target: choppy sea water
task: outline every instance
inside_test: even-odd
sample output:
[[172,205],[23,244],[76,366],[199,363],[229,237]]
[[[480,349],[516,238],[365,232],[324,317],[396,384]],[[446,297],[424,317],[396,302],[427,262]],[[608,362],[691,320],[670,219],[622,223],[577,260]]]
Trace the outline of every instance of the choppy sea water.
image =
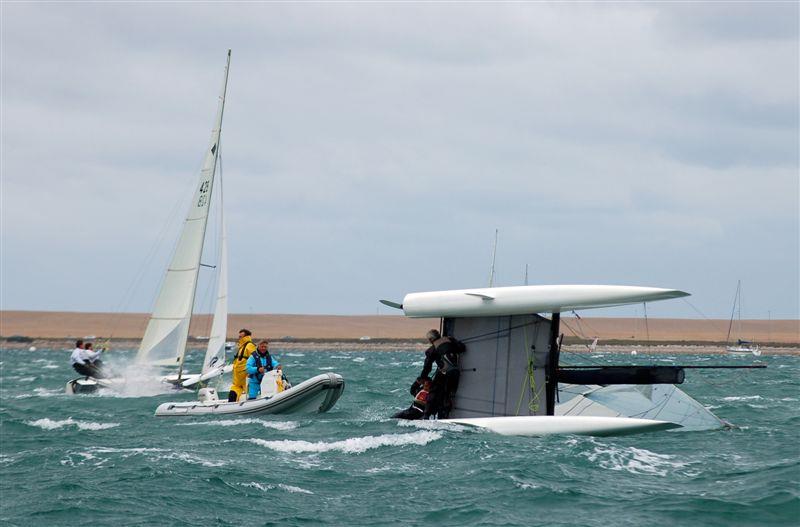
[[[73,376],[66,351],[2,351],[0,369],[0,523],[7,525],[258,525],[468,525],[650,526],[655,525],[800,525],[800,357],[761,357],[768,370],[688,371],[683,389],[736,428],[705,432],[662,432],[615,438],[562,436],[539,439],[510,437],[437,423],[399,422],[387,417],[410,403],[407,388],[422,365],[420,352],[296,351],[273,348],[294,383],[324,371],[341,373],[348,385],[334,410],[319,416],[268,416],[242,419],[154,418],[153,411],[160,402],[193,399],[192,393],[66,396],[63,385]],[[682,356],[673,359],[682,364],[746,364],[746,358]],[[571,363],[630,363],[630,355],[571,356]],[[133,356],[131,352],[113,351],[106,360],[123,364]],[[674,358],[638,356],[635,361],[665,363]],[[197,364],[199,353],[194,353],[188,363]]]

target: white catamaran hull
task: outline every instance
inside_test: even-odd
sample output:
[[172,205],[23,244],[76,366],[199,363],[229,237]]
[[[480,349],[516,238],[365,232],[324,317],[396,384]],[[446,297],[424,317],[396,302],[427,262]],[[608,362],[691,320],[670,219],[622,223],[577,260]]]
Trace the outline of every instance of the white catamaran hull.
[[69,395],[80,394],[89,394],[97,392],[100,389],[113,389],[119,387],[124,383],[124,379],[120,378],[103,379],[99,379],[92,377],[81,377],[66,382],[65,393]]
[[681,427],[674,423],[643,419],[616,417],[553,416],[503,416],[497,417],[446,419],[439,422],[450,423],[486,429],[502,435],[538,437],[557,434],[566,434],[600,436],[615,436],[658,431]]
[[339,374],[328,373],[316,376],[286,390],[268,397],[237,402],[229,402],[216,400],[212,401],[173,402],[161,404],[155,411],[155,415],[160,417],[175,416],[242,415],[273,414],[302,413],[325,413],[333,407],[343,392],[345,384],[343,379]]

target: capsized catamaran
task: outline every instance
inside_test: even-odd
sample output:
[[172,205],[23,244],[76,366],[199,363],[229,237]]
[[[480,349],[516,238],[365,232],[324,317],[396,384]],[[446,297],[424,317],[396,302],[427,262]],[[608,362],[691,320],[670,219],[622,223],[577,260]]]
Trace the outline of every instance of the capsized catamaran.
[[[402,303],[381,300],[386,305],[402,309],[406,316],[414,318],[440,318],[441,334],[454,337],[467,346],[460,358],[460,379],[447,422],[487,429],[502,434],[533,436],[556,434],[617,435],[677,428],[696,429],[720,428],[725,423],[673,385],[683,383],[685,366],[625,366],[568,369],[559,365],[561,312],[650,302],[688,296],[685,292],[673,289],[606,285],[537,285],[412,293],[405,296]],[[538,313],[552,313],[548,319]]]
[[[218,281],[217,299],[212,326],[212,332],[202,370],[200,374],[185,374],[183,366],[190,323],[193,311],[200,267],[220,150],[221,133],[231,54],[228,50],[222,85],[214,125],[197,184],[173,254],[156,299],[152,313],[136,356],[135,363],[144,369],[154,366],[175,367],[177,372],[161,378],[178,388],[188,388],[222,374],[225,370],[224,362],[225,334],[227,327],[227,249],[221,196],[220,201],[221,238],[219,263],[217,267]],[[108,379],[80,378],[67,382],[66,393],[84,393],[96,391],[99,387],[115,387],[124,383],[125,379]]]

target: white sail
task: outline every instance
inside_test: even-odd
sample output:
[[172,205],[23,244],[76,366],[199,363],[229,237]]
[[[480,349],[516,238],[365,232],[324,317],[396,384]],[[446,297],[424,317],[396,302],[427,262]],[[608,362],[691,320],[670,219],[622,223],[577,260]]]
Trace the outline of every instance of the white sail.
[[228,306],[227,299],[228,293],[227,270],[227,246],[225,220],[223,215],[221,222],[221,241],[219,262],[217,267],[218,275],[218,282],[217,297],[209,341],[202,368],[202,373],[204,374],[223,365],[225,361],[225,347],[227,327]]
[[204,240],[217,160],[230,60],[229,50],[215,122],[197,186],[173,256],[166,273],[136,358],[138,363],[174,364],[180,368],[182,364],[193,306]]

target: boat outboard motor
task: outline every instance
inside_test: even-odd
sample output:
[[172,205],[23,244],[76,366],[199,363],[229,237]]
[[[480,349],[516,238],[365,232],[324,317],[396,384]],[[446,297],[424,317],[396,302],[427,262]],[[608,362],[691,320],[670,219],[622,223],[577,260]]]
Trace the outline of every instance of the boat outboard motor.
[[219,399],[216,389],[208,387],[203,387],[198,392],[198,398],[200,402],[209,402],[218,401]]

